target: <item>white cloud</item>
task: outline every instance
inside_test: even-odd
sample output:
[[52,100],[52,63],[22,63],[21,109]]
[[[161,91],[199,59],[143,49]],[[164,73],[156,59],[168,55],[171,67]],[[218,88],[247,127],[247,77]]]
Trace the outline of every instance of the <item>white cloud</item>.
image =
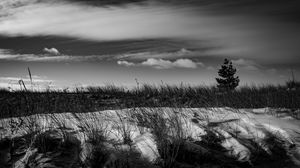
[[173,59],[186,57],[187,58],[202,55],[201,51],[191,51],[187,49],[183,48],[179,50],[174,52],[147,52],[131,53],[121,54],[114,57],[117,59],[123,59],[140,60],[144,60],[148,58],[152,58],[159,59],[159,58],[164,59],[172,58]]
[[56,55],[60,55],[60,52],[55,48],[51,48],[47,49],[49,48],[44,48],[43,51],[49,54]]
[[136,65],[132,62],[124,61],[125,60],[121,60],[117,61],[118,66],[119,65],[129,66],[133,66]]
[[[184,48],[174,52],[160,52],[162,53],[154,52],[143,52],[130,54],[110,55],[99,55],[77,56],[72,56],[59,54],[58,50],[54,48],[45,48],[44,51],[52,54],[43,54],[39,55],[31,54],[15,54],[10,52],[10,50],[3,50],[5,49],[0,50],[0,60],[11,60],[29,62],[49,62],[72,61],[78,61],[105,60],[118,59],[117,64],[127,66],[133,66],[138,65],[151,66],[163,69],[166,69],[174,67],[189,68],[195,68],[198,66],[205,66],[200,62],[195,62],[188,58],[194,54],[200,54],[197,52],[190,51]],[[140,64],[128,61],[129,60],[141,60]],[[177,59],[173,62],[167,59]],[[125,57],[128,60],[124,60]],[[142,60],[147,60],[145,61],[141,61]],[[157,65],[150,65],[155,64]]]
[[200,62],[195,62],[189,59],[178,59],[174,62],[173,63],[175,67],[190,68],[197,68],[198,64],[200,66],[204,66],[204,64]]
[[152,67],[156,69],[162,69],[179,68],[191,68],[193,69],[198,67],[199,66],[204,66],[204,64],[200,62],[195,62],[189,59],[178,59],[174,61],[166,60],[162,59],[150,58],[140,63],[136,63],[125,61],[120,61],[116,62],[120,65],[129,66],[145,66]]
[[[4,3],[0,11],[0,34],[7,36],[46,36],[51,35],[72,37],[76,38],[100,41],[154,38],[183,38],[189,40],[195,40],[195,45],[203,46],[203,41],[208,43],[217,48],[207,51],[207,55],[230,55],[235,57],[243,55],[246,58],[254,58],[258,60],[290,61],[295,59],[299,52],[298,45],[300,41],[299,34],[299,25],[288,25],[291,24],[266,18],[258,18],[248,15],[239,14],[221,15],[204,12],[207,11],[194,7],[177,8],[154,4],[145,6],[141,5],[127,5],[123,7],[107,7],[107,8],[84,5],[80,3],[70,3],[63,1],[39,1],[39,3],[32,3],[38,0],[26,0],[30,3],[16,8],[11,7],[10,3]],[[1,2],[8,2],[12,0],[1,0]],[[183,49],[181,53],[187,54]]]
[[145,61],[140,64],[144,66],[149,66],[153,67],[157,69],[168,69],[173,67],[174,65],[171,61],[167,60],[160,59],[150,58]]
[[237,59],[239,60],[232,60],[232,62],[234,65],[238,65],[237,66],[247,70],[254,71],[259,70],[261,66],[255,62],[251,60],[241,59]]
[[[299,25],[289,25],[292,23],[283,23],[266,18],[255,18],[254,16],[239,14],[221,15],[209,13],[195,7],[175,8],[155,4],[146,6],[140,5],[127,5],[123,7],[96,7],[56,0],[57,1],[39,1],[39,3],[31,3],[14,9],[5,3],[0,11],[0,34],[4,35],[15,36],[23,35],[26,36],[45,36],[49,35],[73,37],[83,39],[102,41],[109,40],[116,40],[150,38],[183,38],[196,40],[199,46],[208,41],[216,48],[207,51],[207,55],[219,55],[244,56],[244,58],[254,58],[258,60],[290,61],[295,59],[299,52],[298,45],[300,41],[299,34]],[[12,0],[1,0],[1,2],[8,2]]]
[[45,35],[54,35],[74,37],[100,41],[107,40],[132,39],[141,38],[169,37],[172,36],[182,37],[191,34],[187,31],[180,33],[184,29],[189,29],[194,33],[196,29],[191,30],[188,25],[191,21],[186,18],[189,18],[181,13],[186,11],[175,10],[169,7],[164,7],[156,5],[148,7],[146,6],[132,5],[128,5],[124,8],[118,7],[111,7],[107,8],[88,6],[76,3],[69,3],[57,1],[55,3],[49,2],[32,3],[15,9],[8,6],[3,7],[4,11],[11,13],[0,20],[0,33],[14,36],[15,35],[24,35],[28,36]]

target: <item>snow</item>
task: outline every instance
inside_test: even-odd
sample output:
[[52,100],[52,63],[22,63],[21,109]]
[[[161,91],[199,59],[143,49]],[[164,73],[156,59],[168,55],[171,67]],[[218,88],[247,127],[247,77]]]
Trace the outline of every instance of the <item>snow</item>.
[[246,147],[241,144],[227,132],[221,129],[217,131],[222,134],[225,138],[226,139],[222,142],[222,146],[226,148],[228,150],[228,154],[231,155],[235,156],[239,159],[237,160],[245,161],[249,159],[251,153]]
[[[237,140],[236,137],[248,139],[252,139],[260,145],[262,149],[269,151],[268,146],[263,142],[269,132],[270,133],[284,142],[287,146],[296,145],[291,155],[296,163],[300,163],[300,134],[298,133],[300,129],[300,122],[294,118],[285,119],[270,115],[271,108],[251,109],[212,108],[137,108],[133,109],[110,110],[86,113],[78,113],[42,114],[16,118],[6,118],[0,120],[0,137],[3,138],[7,137],[11,138],[20,137],[29,133],[37,130],[42,132],[54,129],[65,130],[73,133],[80,142],[83,150],[80,155],[83,161],[91,150],[91,146],[87,142],[89,133],[93,130],[102,131],[108,141],[114,142],[124,149],[128,148],[128,144],[124,143],[126,136],[130,137],[131,142],[131,147],[151,162],[153,162],[160,158],[157,145],[156,140],[151,127],[148,127],[145,123],[154,122],[148,117],[144,116],[142,124],[135,116],[136,114],[159,115],[168,121],[167,124],[169,128],[168,136],[180,136],[185,139],[193,141],[201,141],[203,135],[206,135],[206,129],[212,129],[216,132],[225,137],[221,144],[224,148],[229,150],[227,154],[241,161],[248,161],[251,155],[251,150],[246,147]],[[174,128],[171,122],[176,122],[180,127]],[[29,154],[18,161],[26,160]]]
[[147,158],[148,160],[153,162],[154,161],[159,157],[159,153],[156,147],[156,143],[154,138],[152,134],[150,133],[146,133],[139,136],[138,136],[134,139],[133,140],[134,147],[141,153],[143,157]]

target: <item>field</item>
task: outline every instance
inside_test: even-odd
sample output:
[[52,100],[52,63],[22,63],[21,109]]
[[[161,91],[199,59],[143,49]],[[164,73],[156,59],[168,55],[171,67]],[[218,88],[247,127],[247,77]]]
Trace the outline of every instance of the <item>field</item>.
[[64,90],[33,91],[27,90],[11,92],[5,89],[1,90],[0,99],[1,118],[0,123],[1,140],[0,145],[0,167],[92,167],[158,167],[168,168],[219,167],[298,167],[300,162],[300,110],[300,89],[283,86],[245,86],[229,92],[223,92],[214,87],[201,87],[160,85],[162,86],[144,85],[131,89],[111,85],[103,87],[78,88],[72,91]]
[[[79,88],[72,90],[25,91],[27,90],[11,92],[4,89],[0,91],[0,100],[1,118],[7,117],[46,113],[79,112],[87,112],[111,109],[116,109],[142,107],[183,107],[187,108],[210,107],[252,108],[262,108],[266,107],[277,108],[287,108],[294,111],[300,108],[300,92],[299,88],[291,88],[287,86],[275,86],[271,85],[255,86],[244,86],[229,92],[223,92],[218,90],[218,88],[210,86],[202,86],[194,87],[186,85],[162,85],[158,86],[145,84],[131,89],[110,85],[103,87],[97,87]],[[298,118],[297,114],[292,113]]]

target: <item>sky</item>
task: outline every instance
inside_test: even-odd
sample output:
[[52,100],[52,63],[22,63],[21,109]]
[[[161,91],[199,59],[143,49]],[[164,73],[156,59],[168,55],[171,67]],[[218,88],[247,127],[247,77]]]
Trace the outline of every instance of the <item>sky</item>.
[[28,73],[28,66],[32,75],[34,87],[43,88],[62,88],[86,86],[100,86],[108,84],[122,85],[128,87],[135,86],[137,81],[141,83],[156,84],[166,83],[170,84],[215,85],[218,70],[226,57],[232,61],[243,85],[282,84],[291,78],[292,70],[296,79],[300,79],[300,9],[299,0],[184,0],[52,0],[0,0],[0,87],[20,88],[18,82],[22,78],[27,85],[31,85]]

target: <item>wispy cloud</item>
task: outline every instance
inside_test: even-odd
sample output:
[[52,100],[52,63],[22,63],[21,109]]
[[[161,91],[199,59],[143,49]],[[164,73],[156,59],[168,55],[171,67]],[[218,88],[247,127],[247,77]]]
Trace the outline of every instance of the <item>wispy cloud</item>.
[[165,59],[172,59],[185,58],[198,57],[202,55],[203,55],[204,51],[198,51],[200,50],[194,51],[193,51],[183,48],[182,48],[177,51],[167,52],[155,52],[157,51],[150,52],[146,52],[130,53],[120,54],[115,56],[116,59],[139,60],[144,60],[148,58]]
[[128,53],[122,54],[100,55],[66,55],[62,53],[61,53],[55,48],[44,48],[43,51],[47,54],[16,54],[14,53],[9,50],[4,49],[0,49],[0,60],[9,60],[29,62],[48,62],[71,61],[92,61],[115,60],[119,60],[117,64],[122,64],[124,65],[131,66],[130,62],[124,61],[119,61],[124,59],[129,60],[145,60],[149,58],[158,59],[173,59],[171,60],[182,58],[192,58],[201,55],[201,51],[191,51],[184,48],[181,49],[177,51],[169,52],[146,52]]
[[237,59],[239,60],[232,60],[232,63],[236,65],[241,68],[248,70],[254,71],[259,70],[262,66],[251,60],[241,59]]
[[48,87],[53,87],[54,85],[55,80],[51,80],[44,76],[39,76],[35,75],[31,76],[32,80],[32,84],[29,76],[13,77],[0,77],[0,88],[8,88],[14,90],[16,90],[21,89],[19,81],[22,80],[24,83],[27,89],[32,89],[36,90],[50,88]]
[[[0,77],[0,81],[18,82],[18,81],[22,79],[25,82],[31,82],[30,78],[27,76],[25,77]],[[53,80],[50,80],[45,77],[42,77],[34,75],[32,76],[32,80],[33,82],[42,83],[49,82],[53,82]]]
[[166,37],[178,35],[181,36],[188,32],[180,33],[181,28],[187,28],[186,23],[190,22],[182,15],[176,13],[174,9],[166,7],[161,7],[157,6],[153,7],[130,5],[125,8],[113,7],[107,8],[87,6],[81,4],[60,2],[56,1],[55,3],[37,3],[31,4],[15,9],[8,9],[4,8],[10,15],[2,18],[0,24],[1,24],[0,33],[14,36],[19,35],[35,36],[38,35],[55,35],[75,37],[97,40],[112,40],[161,37]]
[[3,55],[10,54],[12,52],[10,50],[6,49],[1,49],[0,47],[0,56]]
[[13,53],[9,50],[0,49],[0,60],[16,61],[29,62],[52,62],[71,61],[76,61],[74,62],[83,61],[87,61],[102,60],[110,56],[100,56],[96,55],[82,56],[76,56],[64,55],[60,53],[59,52],[57,49],[53,48],[46,50],[44,48],[44,51],[48,53],[46,54],[17,54]]
[[81,58],[79,56],[79,58],[68,56],[63,56],[65,55],[59,56],[50,56],[44,55],[26,54],[0,54],[0,60],[18,61],[31,62],[55,62],[64,61],[77,60]]
[[4,6],[2,10],[2,16],[0,20],[0,34],[8,36],[47,36],[51,35],[72,37],[82,39],[101,41],[109,41],[135,39],[156,38],[173,38],[190,39],[195,40],[195,44],[202,45],[201,41],[208,41],[214,46],[219,47],[214,50],[211,50],[205,54],[222,56],[229,55],[234,57],[253,58],[259,59],[264,61],[272,59],[274,61],[293,61],[299,54],[299,49],[300,35],[298,30],[299,26],[298,24],[269,19],[266,17],[252,16],[245,14],[221,14],[205,12],[205,7],[188,7],[180,8],[169,5],[158,5],[154,3],[150,5],[138,5],[132,4],[121,7],[111,6],[106,8],[97,6],[90,6],[77,3],[71,3],[64,1],[39,1],[39,3],[33,3],[15,8]]
[[190,68],[194,69],[200,66],[204,66],[204,64],[200,62],[195,62],[189,59],[178,59],[174,61],[167,60],[163,59],[150,58],[140,63],[135,63],[122,60],[123,61],[118,61],[116,62],[120,65],[123,65],[128,67],[133,66],[141,66],[152,67],[156,69],[162,69],[181,68]]

